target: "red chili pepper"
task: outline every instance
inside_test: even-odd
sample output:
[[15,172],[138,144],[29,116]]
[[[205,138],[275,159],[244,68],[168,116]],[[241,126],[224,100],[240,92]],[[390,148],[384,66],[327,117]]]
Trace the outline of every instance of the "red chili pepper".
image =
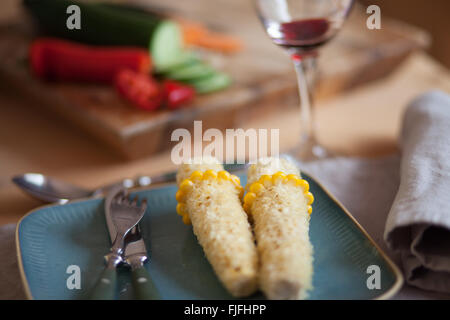
[[187,85],[171,80],[165,80],[163,83],[163,88],[166,99],[166,102],[169,109],[176,109],[186,105],[194,99],[196,94],[195,89]]
[[158,108],[162,105],[164,98],[164,94],[160,87],[159,83],[148,75],[146,74],[138,73],[128,69],[124,69],[117,73],[115,80],[115,87],[120,94],[138,108],[146,110],[154,110]]
[[51,80],[96,82],[105,83],[111,83],[118,71],[125,68],[133,70],[137,72],[148,73],[151,71],[151,60],[148,51],[140,48],[122,47],[94,47],[52,38],[40,38],[32,43],[30,50],[30,65],[33,73],[40,78]]

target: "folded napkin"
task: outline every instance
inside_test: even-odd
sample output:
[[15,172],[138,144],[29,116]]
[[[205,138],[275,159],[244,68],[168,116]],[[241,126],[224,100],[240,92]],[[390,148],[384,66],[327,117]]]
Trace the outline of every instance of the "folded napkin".
[[386,222],[386,227],[384,236],[390,248],[400,253],[406,280],[410,284],[425,289],[441,292],[450,293],[450,96],[442,92],[433,91],[418,98],[411,103],[405,112],[401,137],[402,157],[400,167],[400,185]]

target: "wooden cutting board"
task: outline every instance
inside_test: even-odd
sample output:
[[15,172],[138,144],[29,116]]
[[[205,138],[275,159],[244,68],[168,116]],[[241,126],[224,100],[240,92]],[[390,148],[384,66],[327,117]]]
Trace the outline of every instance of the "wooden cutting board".
[[[207,59],[219,69],[224,70],[232,76],[234,85],[223,91],[198,97],[190,108],[172,112],[164,110],[150,113],[135,109],[120,99],[110,87],[94,85],[70,84],[51,84],[38,81],[29,74],[26,62],[27,49],[33,33],[22,24],[0,26],[0,74],[5,82],[14,83],[24,94],[32,95],[40,102],[39,107],[43,106],[86,131],[128,159],[143,157],[166,149],[171,146],[170,135],[175,128],[192,128],[193,120],[203,120],[203,129],[214,127],[222,129],[240,127],[243,122],[261,116],[276,116],[282,107],[295,106],[298,100],[295,76],[290,60],[285,52],[270,42],[256,17],[251,1],[229,0],[187,0],[183,1],[165,0],[164,8],[188,19],[192,19],[237,36],[245,43],[244,51],[228,56],[210,52],[206,53]],[[416,28],[383,18],[381,30],[367,30],[366,25],[366,13],[356,6],[340,34],[323,49],[319,62],[319,82],[316,99],[324,99],[367,82],[384,76],[390,72],[413,50],[427,46],[429,42],[427,34]],[[160,1],[151,0],[144,4],[162,5]]]

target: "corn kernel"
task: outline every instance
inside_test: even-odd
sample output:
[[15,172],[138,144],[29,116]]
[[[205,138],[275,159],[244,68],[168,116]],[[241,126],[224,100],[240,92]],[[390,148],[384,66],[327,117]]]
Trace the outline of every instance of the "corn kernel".
[[294,174],[290,174],[286,176],[287,180],[287,183],[293,186],[298,186],[299,181],[300,179]]
[[230,180],[231,176],[230,173],[229,173],[226,171],[221,171],[218,173],[218,177],[221,179],[226,180]]
[[194,181],[198,181],[202,179],[203,177],[203,173],[200,171],[193,171],[191,175],[190,180],[194,182]]
[[252,192],[248,192],[245,196],[244,199],[244,203],[248,203],[250,205],[253,203],[256,198],[256,194]]
[[271,176],[267,175],[262,175],[259,180],[258,182],[262,184],[267,188],[270,188],[268,187],[272,186],[272,180]]
[[254,183],[250,186],[250,187],[249,191],[252,192],[257,195],[264,189],[264,185],[260,183],[256,182]]
[[186,193],[192,190],[194,184],[191,180],[187,179],[185,179],[180,185],[179,189],[183,191],[182,192]]
[[286,175],[282,172],[279,172],[275,173],[272,177],[272,181],[273,185],[277,185],[283,182],[284,179],[286,179]]
[[306,180],[302,179],[300,179],[299,183],[297,184],[303,188],[304,193],[307,193],[309,190],[309,184]]
[[184,224],[188,225],[192,223],[191,222],[188,214],[184,214],[182,219]]
[[186,214],[187,214],[186,207],[186,205],[182,203],[178,203],[176,207],[176,210],[179,215],[182,216]]
[[218,175],[217,174],[214,170],[206,170],[203,175],[203,179],[206,180],[212,180],[216,179]]
[[307,192],[306,194],[305,192],[305,196],[308,202],[308,205],[311,205],[314,201],[314,197],[312,193],[311,192]]
[[237,186],[240,186],[240,178],[235,175],[230,175],[230,178],[233,183]]
[[307,210],[308,214],[311,215],[312,211],[312,206],[310,205],[308,205]]
[[175,199],[179,202],[184,202],[185,200],[185,196],[186,196],[184,192],[182,190],[178,190],[175,197],[177,198]]

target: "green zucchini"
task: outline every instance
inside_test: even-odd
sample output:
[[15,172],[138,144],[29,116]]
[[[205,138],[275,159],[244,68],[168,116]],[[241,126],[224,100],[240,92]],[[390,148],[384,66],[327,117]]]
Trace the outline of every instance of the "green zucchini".
[[212,92],[217,91],[223,89],[227,87],[231,84],[231,78],[227,74],[220,72],[216,72],[211,75],[200,79],[189,83],[196,89],[197,93],[203,94]]
[[[98,3],[89,3],[65,0],[24,0],[23,3],[46,33],[52,35],[85,43],[100,45],[126,45],[147,47],[154,32],[159,29],[160,25],[165,19],[153,14],[128,10],[121,10],[119,6],[115,7]],[[66,21],[69,16],[66,12],[67,7],[74,4],[80,7],[81,15],[81,29],[69,30],[66,25]]]
[[142,13],[146,15],[151,15],[158,18],[165,19],[169,18],[169,17],[168,13],[164,13],[164,9],[155,7],[156,8],[151,8],[150,6],[146,4],[145,8],[138,5],[139,4],[128,3],[120,2],[122,3],[106,2],[102,2],[101,5],[105,7],[109,7],[119,9],[124,12],[124,10],[136,13]]

